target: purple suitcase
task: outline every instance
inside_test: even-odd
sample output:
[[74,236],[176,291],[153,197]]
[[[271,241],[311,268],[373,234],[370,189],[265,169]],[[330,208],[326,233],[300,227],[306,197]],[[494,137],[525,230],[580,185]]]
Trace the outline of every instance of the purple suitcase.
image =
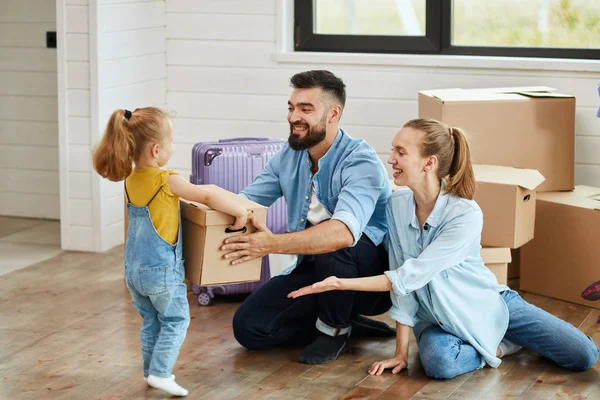
[[[213,184],[235,193],[239,193],[245,188],[252,183],[256,176],[262,172],[268,160],[280,150],[286,142],[282,140],[261,138],[236,138],[232,139],[224,139],[217,142],[207,142],[194,144],[192,151],[192,171],[189,182],[196,184]],[[210,304],[215,294],[243,294],[252,292],[270,279],[269,257],[263,257],[261,268],[261,278],[259,282],[214,286],[201,286],[193,285],[193,292],[198,295],[198,303],[205,306]],[[283,233],[287,231],[287,211],[284,199],[280,197],[269,209],[267,215],[267,226],[274,233]]]

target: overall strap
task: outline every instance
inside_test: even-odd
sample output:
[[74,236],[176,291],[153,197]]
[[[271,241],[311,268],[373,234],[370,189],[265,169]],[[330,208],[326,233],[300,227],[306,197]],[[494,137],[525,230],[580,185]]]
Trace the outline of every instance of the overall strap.
[[126,184],[126,181],[124,181],[124,187],[127,200],[128,204],[131,204],[130,198],[128,192]]
[[162,190],[163,186],[160,186],[160,187],[154,195],[147,204],[146,207],[148,207],[154,199],[159,193]]

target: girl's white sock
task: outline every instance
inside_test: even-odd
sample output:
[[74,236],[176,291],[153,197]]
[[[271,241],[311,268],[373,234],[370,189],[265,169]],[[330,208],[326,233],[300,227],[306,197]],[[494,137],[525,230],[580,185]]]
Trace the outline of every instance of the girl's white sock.
[[[174,380],[175,379],[175,375],[173,373],[170,377],[170,379]],[[147,383],[148,378],[149,377],[144,377],[144,379]]]
[[147,379],[147,383],[154,388],[162,390],[174,396],[188,396],[188,390],[187,390],[176,383],[174,379],[168,378],[163,378],[151,375],[149,375]]

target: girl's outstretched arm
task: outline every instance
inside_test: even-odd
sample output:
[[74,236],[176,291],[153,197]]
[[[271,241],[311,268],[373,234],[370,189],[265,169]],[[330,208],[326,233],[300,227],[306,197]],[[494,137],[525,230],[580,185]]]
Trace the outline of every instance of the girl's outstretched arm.
[[236,217],[236,222],[232,225],[232,229],[241,229],[246,225],[248,216],[248,211],[241,205],[221,196],[218,192],[213,192],[208,188],[201,185],[195,185],[187,181],[180,175],[174,174],[169,176],[168,181],[169,187],[172,193],[184,199],[197,202],[205,205],[210,208],[230,215]]

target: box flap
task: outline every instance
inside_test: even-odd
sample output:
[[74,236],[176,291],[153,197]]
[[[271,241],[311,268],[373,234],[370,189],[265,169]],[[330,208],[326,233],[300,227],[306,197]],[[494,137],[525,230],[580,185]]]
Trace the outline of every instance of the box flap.
[[577,185],[574,191],[564,192],[548,192],[538,193],[538,199],[544,201],[568,205],[595,210],[600,210],[600,188],[592,187],[591,186]]
[[560,93],[552,92],[521,92],[517,93],[520,94],[524,96],[536,98],[574,98],[574,96]]
[[593,187],[591,186],[581,185],[577,185],[574,190],[575,192],[583,197],[589,198],[595,200],[599,200],[600,202],[600,188]]
[[459,92],[463,91],[463,89],[457,88],[451,88],[449,89],[425,90],[418,92],[420,93],[430,97],[434,97],[444,101],[445,98],[452,97],[453,93],[455,92]]
[[508,87],[504,88],[482,89],[485,90],[489,90],[494,93],[517,94],[529,97],[542,98],[574,98],[574,96],[560,93],[556,92],[556,89],[545,86],[534,86],[530,87]]
[[529,190],[533,190],[541,184],[545,179],[541,173],[537,170],[517,168],[502,166],[479,164],[473,164],[476,182],[480,182],[495,183],[520,186]]
[[544,93],[549,94],[547,93],[556,91],[556,89],[550,87],[544,86],[528,86],[524,87],[505,87],[495,88],[477,89],[473,89],[475,90],[490,91],[488,92],[497,93]]
[[512,261],[511,252],[509,248],[482,248],[480,253],[483,260],[484,264],[489,264],[508,263]]
[[[205,205],[195,202],[182,199],[180,201],[182,217],[201,225],[207,226],[218,225],[230,225],[234,223],[235,218],[224,213],[211,209]],[[222,196],[230,199],[240,204],[248,210],[266,210],[267,207],[265,207],[246,198],[230,192],[215,185],[203,185],[203,188],[218,193]]]
[[596,210],[600,210],[600,188],[590,186],[582,185],[576,185],[574,190],[575,194],[583,198],[587,207]]
[[575,96],[556,93],[556,89],[545,86],[531,86],[529,87],[514,87],[492,88],[468,89],[455,88],[447,89],[431,90],[421,91],[422,94],[436,98],[443,102],[450,101],[488,101],[511,100],[518,100],[523,98],[521,96],[541,98],[571,98]]
[[495,93],[490,91],[482,90],[451,89],[450,89],[444,89],[438,90],[421,91],[420,93],[437,99],[443,102],[455,102],[482,101],[516,100],[522,99],[522,96],[512,93]]

